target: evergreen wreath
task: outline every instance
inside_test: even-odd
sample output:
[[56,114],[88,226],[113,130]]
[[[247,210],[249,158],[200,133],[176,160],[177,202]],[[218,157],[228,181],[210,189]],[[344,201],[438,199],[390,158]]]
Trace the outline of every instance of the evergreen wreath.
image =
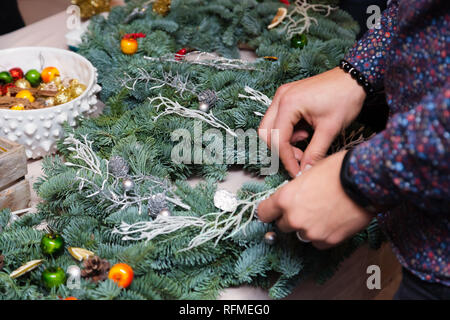
[[[171,140],[172,130],[183,128],[192,133],[195,121],[200,121],[206,129],[218,124],[218,130],[256,129],[276,89],[282,84],[318,74],[336,66],[353,43],[358,30],[357,25],[347,13],[338,9],[326,12],[309,10],[308,43],[303,49],[291,47],[290,36],[282,30],[296,15],[271,30],[266,30],[281,3],[277,0],[172,0],[169,13],[163,17],[149,9],[149,1],[129,0],[124,7],[114,7],[107,18],[94,16],[79,51],[99,69],[99,81],[102,86],[101,99],[107,103],[103,114],[96,118],[81,119],[77,129],[65,127],[65,138],[59,142],[60,155],[45,158],[43,162],[44,175],[34,186],[43,201],[38,207],[38,213],[17,218],[7,210],[0,211],[0,251],[3,267],[0,271],[0,299],[56,299],[73,295],[80,299],[215,299],[224,288],[248,284],[268,289],[271,298],[285,298],[303,279],[312,278],[322,282],[331,277],[342,260],[368,240],[373,248],[380,244],[381,235],[374,221],[370,227],[333,249],[322,251],[299,241],[294,234],[279,234],[275,244],[264,242],[265,233],[275,230],[275,226],[252,219],[252,206],[241,212],[242,228],[225,230],[218,241],[207,241],[183,251],[199,233],[198,220],[210,222],[217,218],[214,197],[218,182],[225,178],[230,164],[178,164],[171,161],[171,151],[176,143]],[[56,265],[64,269],[76,263],[67,252],[56,258],[47,258],[43,265],[16,279],[11,279],[8,274],[32,259],[42,259],[39,243],[44,231],[39,227],[42,221],[64,237],[67,246],[86,248],[112,265],[118,262],[128,263],[134,269],[135,277],[130,287],[122,290],[110,280],[95,282],[82,278],[80,289],[70,289],[65,285],[49,290],[43,286],[40,276],[45,266]],[[174,232],[162,233],[146,241],[132,241],[115,231],[118,227],[155,221],[175,221],[178,216],[191,224]],[[256,194],[266,194],[288,180],[287,174],[283,170],[266,178],[263,183],[246,183],[236,195],[241,200],[250,199]],[[145,33],[147,37],[139,39],[139,51],[133,55],[123,55],[118,44],[123,35],[129,33]],[[337,150],[349,142],[346,137],[356,132],[359,138],[369,136],[371,132],[356,123],[349,128],[346,136],[339,137],[331,150]],[[208,60],[180,59],[174,54],[183,48],[198,50],[197,54],[208,55],[213,52],[221,57]],[[239,49],[243,44],[254,49],[258,59],[251,63],[239,60]],[[212,113],[198,113],[199,97],[213,103]],[[171,217],[154,217],[150,211],[168,207]],[[134,180],[133,192],[128,193],[120,182],[127,177]],[[206,180],[193,188],[185,180],[200,175]],[[262,164],[241,165],[244,170],[258,174]],[[337,5],[337,1],[309,0],[309,4]],[[287,7],[288,11],[306,2],[298,0]],[[234,154],[235,159],[248,158],[248,154]],[[157,101],[167,103],[157,109]],[[264,59],[265,55],[276,59]]]

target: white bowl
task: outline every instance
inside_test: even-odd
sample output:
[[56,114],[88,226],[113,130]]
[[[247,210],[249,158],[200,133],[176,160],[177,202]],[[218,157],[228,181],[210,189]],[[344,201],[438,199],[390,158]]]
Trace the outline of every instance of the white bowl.
[[0,135],[10,140],[21,144],[25,146],[27,157],[35,159],[56,152],[56,141],[63,136],[62,124],[67,121],[70,126],[75,126],[77,117],[95,112],[97,101],[96,94],[102,89],[97,83],[97,70],[87,59],[71,51],[46,47],[18,47],[4,50],[0,50],[0,71],[7,70],[19,66],[25,73],[30,69],[41,70],[48,66],[54,66],[59,70],[62,78],[76,78],[88,87],[83,94],[70,102],[56,106],[42,109],[17,111],[16,110],[0,109]]

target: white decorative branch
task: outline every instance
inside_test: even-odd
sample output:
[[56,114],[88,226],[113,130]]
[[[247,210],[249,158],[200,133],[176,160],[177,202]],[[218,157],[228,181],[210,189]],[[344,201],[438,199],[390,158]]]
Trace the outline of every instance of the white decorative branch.
[[[71,135],[65,139],[64,144],[71,145],[75,147],[68,147],[69,150],[74,152],[73,158],[80,160],[84,164],[77,164],[70,162],[64,163],[68,166],[78,168],[76,180],[80,181],[79,188],[80,191],[85,190],[89,191],[87,198],[98,196],[101,202],[110,202],[108,210],[121,209],[125,209],[131,206],[137,205],[139,214],[142,214],[143,205],[150,200],[157,194],[164,194],[164,199],[174,204],[187,210],[191,210],[189,206],[181,202],[176,196],[172,187],[166,181],[162,181],[156,177],[140,175],[134,176],[127,176],[136,183],[146,180],[150,180],[153,185],[143,194],[140,193],[139,188],[136,187],[132,190],[127,192],[123,190],[123,194],[117,194],[115,191],[121,178],[109,172],[108,167],[109,162],[106,160],[101,160],[95,153],[92,148],[92,142],[88,140],[86,136],[83,136],[83,142]],[[100,177],[101,184],[96,182],[95,176]],[[155,187],[159,187],[162,191],[155,193]],[[87,173],[91,173],[94,177],[86,177]],[[104,166],[101,166],[102,162],[104,162]]]
[[[122,80],[122,86],[130,90],[135,90],[135,86],[140,82],[144,82],[145,84],[146,90],[151,90],[158,89],[164,86],[168,86],[173,88],[183,97],[184,92],[189,92],[196,96],[197,94],[194,88],[194,85],[189,82],[189,77],[184,78],[180,75],[178,73],[174,75],[170,72],[169,73],[163,72],[161,78],[158,78],[142,68],[137,68],[137,76],[131,76],[124,72],[125,79]],[[150,83],[152,86],[148,87]]]
[[186,118],[198,119],[202,121],[207,123],[213,127],[223,129],[231,135],[235,137],[237,136],[235,132],[227,125],[213,115],[212,110],[208,113],[198,110],[194,109],[190,109],[182,106],[179,103],[161,95],[153,98],[149,98],[151,104],[156,106],[155,107],[159,113],[160,108],[165,109],[152,119],[156,122],[160,117],[171,114],[176,114]]
[[236,208],[231,212],[221,210],[217,212],[209,213],[200,217],[186,216],[181,216],[159,217],[152,221],[145,222],[140,222],[130,225],[123,222],[119,228],[112,232],[124,235],[123,240],[144,240],[149,241],[163,234],[169,234],[191,227],[201,228],[199,232],[190,242],[188,246],[180,251],[187,251],[199,246],[210,241],[215,240],[215,246],[220,241],[231,237],[245,228],[257,215],[257,209],[259,202],[265,199],[275,192],[278,188],[287,183],[286,180],[283,184],[276,188],[254,194],[246,199],[238,200]]
[[193,64],[205,66],[215,68],[219,70],[229,70],[236,69],[240,70],[259,71],[263,71],[257,68],[250,62],[244,60],[238,59],[232,59],[221,57],[213,53],[198,51],[194,51],[190,52],[183,56],[177,56],[171,53],[164,55],[160,57],[154,57],[144,56],[144,59],[151,61],[160,62],[183,63]]
[[332,11],[338,9],[329,5],[321,4],[311,4],[306,1],[308,0],[296,0],[294,4],[291,4],[290,9],[284,20],[288,23],[283,23],[282,32],[286,32],[288,39],[292,38],[293,35],[298,34],[302,34],[309,31],[310,26],[314,23],[316,24],[318,23],[317,19],[308,15],[309,10],[325,14],[327,17]]

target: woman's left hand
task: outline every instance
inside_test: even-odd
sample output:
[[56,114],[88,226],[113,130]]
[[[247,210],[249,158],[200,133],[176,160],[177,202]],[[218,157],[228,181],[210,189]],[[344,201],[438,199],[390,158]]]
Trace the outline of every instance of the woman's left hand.
[[313,245],[320,249],[326,249],[337,244],[361,230],[369,224],[373,216],[355,203],[348,197],[341,186],[340,177],[340,171],[345,152],[343,151],[330,156],[318,162],[312,167],[281,188],[269,198],[261,202],[258,208],[258,218],[264,222],[270,222],[275,220],[280,230],[284,232],[298,231],[302,239],[311,241]]

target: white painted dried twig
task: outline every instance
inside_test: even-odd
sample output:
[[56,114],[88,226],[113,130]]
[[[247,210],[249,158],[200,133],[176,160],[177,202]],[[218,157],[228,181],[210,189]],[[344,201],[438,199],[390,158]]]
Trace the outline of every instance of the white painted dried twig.
[[258,102],[268,107],[269,106],[271,105],[272,101],[270,98],[261,92],[252,88],[248,86],[244,87],[245,92],[249,94],[250,95],[239,94],[238,97],[241,98],[253,100]]
[[[191,227],[202,227],[206,222],[201,218],[189,216],[158,216],[154,221],[143,221],[131,225],[124,222],[120,225],[119,229],[114,229],[113,233],[124,235],[123,240],[144,240],[149,241],[160,235],[166,234],[170,234],[179,230]],[[138,235],[134,237],[131,235]]]
[[[123,240],[151,240],[162,234],[169,234],[191,227],[201,228],[197,236],[192,239],[187,247],[179,251],[187,251],[210,241],[215,240],[215,246],[220,241],[231,237],[244,229],[256,216],[256,212],[259,202],[265,199],[275,192],[278,188],[287,183],[287,181],[278,187],[252,195],[246,199],[239,200],[235,209],[231,212],[221,210],[217,212],[209,213],[200,217],[184,216],[159,217],[152,221],[143,221],[130,225],[123,222],[119,228],[112,232],[124,235]],[[244,215],[250,211],[250,215]]]
[[171,114],[176,114],[186,118],[198,119],[202,121],[207,123],[213,127],[223,129],[231,135],[235,137],[237,136],[235,132],[227,125],[213,115],[212,110],[208,113],[198,110],[194,109],[190,109],[182,106],[179,103],[161,95],[153,98],[149,98],[151,104],[155,105],[156,110],[159,112],[160,107],[165,110],[153,118],[154,121],[157,121],[160,117]]
[[298,34],[302,34],[309,31],[309,29],[312,23],[318,24],[317,19],[308,15],[308,11],[312,10],[316,12],[323,13],[327,16],[334,10],[338,9],[329,5],[321,4],[311,4],[306,1],[308,0],[296,0],[294,4],[290,6],[291,8],[285,18],[288,22],[283,24],[281,31],[286,33],[289,40],[293,35]]
[[262,71],[262,69],[258,69],[250,62],[244,60],[238,59],[232,59],[221,57],[213,53],[198,51],[190,52],[183,56],[179,56],[172,54],[167,54],[160,57],[154,57],[144,56],[144,59],[151,61],[160,62],[185,63],[200,65],[204,66],[211,67],[221,70],[230,70],[234,69],[241,70],[258,71]]
[[[136,176],[129,176],[129,178],[136,182],[144,180],[150,180],[154,185],[144,194],[140,194],[138,188],[132,190],[119,195],[114,192],[121,177],[118,177],[108,171],[108,166],[109,162],[107,160],[101,160],[95,153],[92,148],[92,142],[88,140],[86,136],[82,137],[84,141],[77,140],[72,134],[64,140],[64,144],[70,144],[75,146],[67,149],[75,152],[73,158],[81,160],[86,165],[76,164],[66,161],[66,165],[79,168],[77,172],[77,180],[80,181],[79,190],[87,189],[91,192],[85,197],[90,198],[96,196],[100,196],[100,203],[109,202],[110,204],[107,210],[121,209],[125,209],[131,206],[137,205],[139,214],[142,214],[142,209],[144,203],[149,201],[155,195],[154,190],[157,186],[161,188],[166,200],[189,211],[190,207],[177,198],[173,189],[168,182],[159,180],[155,177],[142,175]],[[90,173],[101,178],[102,183],[99,185],[91,179],[85,178],[85,173],[83,176],[80,170],[85,170]],[[103,168],[101,165],[102,161],[106,164]],[[169,194],[173,197],[168,196]]]
[[[193,84],[189,82],[189,77],[184,78],[180,75],[178,73],[174,75],[170,72],[169,73],[165,72],[162,73],[162,77],[159,78],[150,73],[142,68],[137,68],[136,73],[137,71],[137,76],[131,76],[124,72],[125,79],[122,79],[122,86],[130,90],[135,90],[137,83],[141,82],[145,83],[146,90],[151,90],[158,89],[164,86],[168,86],[174,88],[182,97],[185,92],[189,92],[193,94],[193,95],[197,95]],[[152,86],[148,87],[150,83]]]

